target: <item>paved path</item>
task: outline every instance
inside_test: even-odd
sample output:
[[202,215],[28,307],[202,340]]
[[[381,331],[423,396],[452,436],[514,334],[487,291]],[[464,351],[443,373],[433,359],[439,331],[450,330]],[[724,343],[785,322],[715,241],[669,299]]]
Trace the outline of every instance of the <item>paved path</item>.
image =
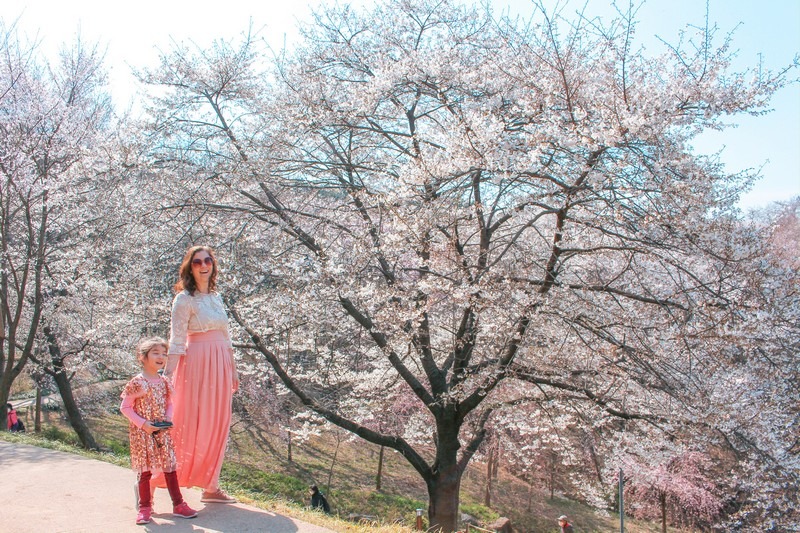
[[130,469],[72,454],[31,446],[0,441],[0,533],[114,533],[162,531],[172,533],[202,532],[245,533],[261,532],[278,533],[331,533],[331,530],[243,504],[204,504],[200,502],[201,492],[196,489],[182,489],[187,503],[200,512],[196,518],[188,520],[172,516],[169,495],[165,489],[157,489],[155,498],[153,521],[145,526],[135,526],[134,474]]

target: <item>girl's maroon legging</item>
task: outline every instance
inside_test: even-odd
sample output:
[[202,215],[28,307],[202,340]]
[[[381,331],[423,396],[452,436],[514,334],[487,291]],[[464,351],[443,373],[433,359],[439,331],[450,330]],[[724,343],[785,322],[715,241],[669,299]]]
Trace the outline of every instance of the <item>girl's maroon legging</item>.
[[[139,507],[152,507],[152,497],[150,485],[152,474],[149,470],[139,474],[138,481]],[[177,475],[174,471],[172,472],[165,472],[164,475],[168,491],[172,500],[174,507],[184,502],[179,486]]]

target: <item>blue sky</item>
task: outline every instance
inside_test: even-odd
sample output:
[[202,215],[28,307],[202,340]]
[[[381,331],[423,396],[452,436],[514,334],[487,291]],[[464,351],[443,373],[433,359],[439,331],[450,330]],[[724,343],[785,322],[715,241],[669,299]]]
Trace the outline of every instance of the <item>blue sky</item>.
[[[296,22],[306,18],[310,7],[320,1],[230,0],[214,3],[179,0],[143,0],[133,3],[87,0],[7,0],[0,3],[0,16],[7,27],[16,21],[19,29],[30,38],[38,38],[44,54],[53,57],[60,44],[72,41],[79,31],[83,39],[106,45],[113,93],[118,103],[125,104],[133,97],[134,84],[129,67],[153,65],[158,58],[158,49],[168,49],[171,40],[182,41],[191,40],[204,47],[216,38],[234,38],[246,29],[251,21],[276,48],[294,38]],[[800,83],[795,83],[776,94],[772,102],[773,111],[765,116],[737,118],[738,127],[719,133],[703,134],[694,147],[700,153],[711,153],[722,150],[722,159],[729,173],[751,168],[761,169],[763,178],[739,204],[746,210],[800,195]],[[779,69],[789,64],[800,51],[800,0],[708,0],[709,19],[718,26],[720,37],[734,29],[734,49],[738,51],[735,68],[755,67],[761,59],[766,68]],[[675,43],[679,32],[687,24],[705,25],[706,4],[698,0],[649,0],[639,7],[637,41],[655,53],[664,47],[656,37]],[[608,18],[613,13],[610,0],[544,0],[550,10],[558,4],[568,15],[586,5],[586,15]],[[533,12],[530,0],[491,0],[495,10],[524,15]],[[352,4],[370,4],[369,0],[354,0]],[[800,79],[800,72],[795,70],[792,76]],[[627,0],[619,0],[619,4],[627,6]]]

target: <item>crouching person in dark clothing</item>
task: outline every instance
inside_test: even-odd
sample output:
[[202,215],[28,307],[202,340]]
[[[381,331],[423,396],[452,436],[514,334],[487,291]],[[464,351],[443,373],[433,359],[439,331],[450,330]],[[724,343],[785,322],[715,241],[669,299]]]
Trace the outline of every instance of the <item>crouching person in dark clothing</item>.
[[327,514],[330,514],[330,508],[328,502],[323,493],[321,493],[316,485],[312,485],[309,489],[311,494],[311,508],[313,509],[320,510]]

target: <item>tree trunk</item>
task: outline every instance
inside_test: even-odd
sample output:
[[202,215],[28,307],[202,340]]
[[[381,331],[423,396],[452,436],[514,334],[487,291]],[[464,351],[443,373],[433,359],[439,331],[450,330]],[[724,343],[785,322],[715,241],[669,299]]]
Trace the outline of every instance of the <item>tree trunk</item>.
[[501,452],[500,443],[498,442],[496,446],[493,454],[494,458],[492,470],[493,479],[495,482],[498,478],[500,461]]
[[57,385],[71,426],[76,433],[83,447],[87,449],[96,450],[100,449],[84,420],[75,400],[69,379],[62,363],[60,367],[52,374]]
[[76,433],[83,447],[87,449],[96,450],[100,449],[84,420],[75,400],[74,396],[66,369],[64,365],[64,357],[63,357],[55,335],[47,325],[43,330],[48,346],[53,367],[52,370],[46,370],[54,379],[58,388],[71,426]]
[[600,461],[595,448],[593,436],[588,434],[584,439],[587,448],[589,453],[594,470],[595,476],[598,482],[601,484],[603,483],[602,469],[600,463]]
[[35,404],[35,409],[34,430],[37,434],[41,432],[41,422],[42,404],[42,400],[41,387],[37,385],[36,391]]
[[495,463],[495,449],[493,446],[489,451],[487,462],[486,481],[484,499],[484,504],[487,508],[491,506],[491,502],[492,482],[495,477],[494,473]]
[[337,433],[336,442],[336,446],[334,454],[330,468],[328,476],[326,491],[330,497],[331,491],[332,476],[338,456],[338,452],[341,440],[341,438]]
[[[6,356],[4,348],[4,342],[0,338],[0,361],[3,361],[4,365],[0,370],[0,415],[2,422],[0,425],[0,430],[4,431],[8,430],[7,423],[7,405],[12,384],[16,376],[13,364],[13,360],[11,355]],[[0,307],[0,314],[2,314],[2,310]]]
[[378,466],[376,478],[376,491],[381,491],[382,487],[381,485],[382,481],[382,475],[384,456],[384,446],[380,446],[379,456],[378,461]]
[[460,486],[463,470],[458,462],[458,452],[460,445],[458,438],[458,429],[444,424],[438,424],[438,437],[437,458],[432,471],[432,475],[426,480],[429,496],[429,507],[428,512],[430,531],[445,533],[451,533],[457,529],[458,521]]
[[442,474],[434,476],[432,480],[428,481],[429,501],[428,517],[431,531],[446,533],[451,533],[457,530],[459,504],[460,476],[448,475]]
[[527,509],[530,512],[532,509],[532,504],[533,488],[533,484],[531,481],[529,484],[528,496]]
[[666,498],[666,494],[661,492],[660,497],[661,510],[662,518],[662,533],[667,533],[667,517]]
[[288,432],[288,439],[287,447],[288,451],[287,455],[288,463],[292,464],[293,462],[292,449],[292,434],[291,430],[289,431]]

